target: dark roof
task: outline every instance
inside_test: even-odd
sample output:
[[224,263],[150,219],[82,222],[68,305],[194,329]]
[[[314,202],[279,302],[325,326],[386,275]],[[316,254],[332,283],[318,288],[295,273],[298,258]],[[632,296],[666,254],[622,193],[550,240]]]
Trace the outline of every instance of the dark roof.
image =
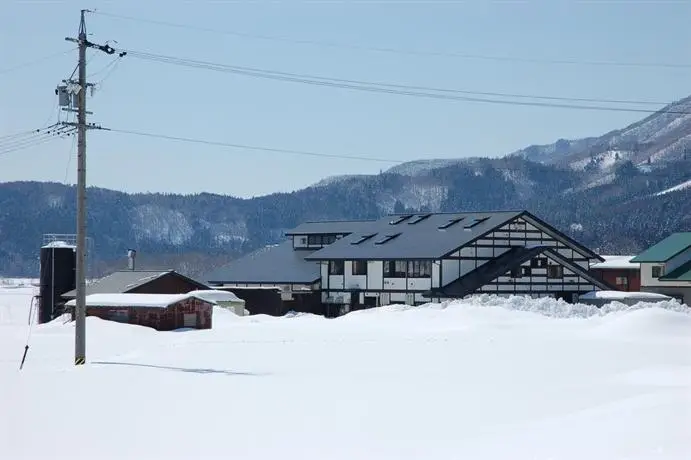
[[631,262],[644,263],[666,262],[691,246],[691,232],[681,232],[672,234],[666,238],[654,245],[632,259]]
[[320,269],[319,264],[303,259],[310,251],[293,249],[292,241],[288,240],[280,244],[263,248],[233,261],[229,264],[213,271],[205,276],[204,280],[213,284],[219,283],[276,284],[310,284],[320,280]]
[[435,296],[463,297],[476,291],[481,287],[516,267],[540,254],[544,254],[576,273],[600,289],[609,290],[613,288],[603,281],[599,280],[580,266],[565,258],[548,246],[537,246],[533,247],[515,247],[496,258],[484,264],[471,272],[439,289],[432,290],[430,295]]
[[[189,278],[172,270],[124,270],[117,271],[93,283],[86,286],[86,295],[101,293],[108,294],[125,293],[150,282],[163,276],[172,275],[186,279],[200,288],[207,287],[203,284]],[[72,290],[62,295],[63,298],[76,298],[76,290]]]
[[[429,214],[424,213],[388,216],[375,221],[328,246],[306,257],[307,260],[334,260],[343,259],[351,260],[364,259],[375,260],[398,259],[432,259],[441,258],[520,215],[522,211],[443,213]],[[477,219],[485,219],[468,228]],[[370,237],[357,244],[352,244],[366,237]],[[389,236],[389,241],[382,241]]]
[[691,260],[684,264],[665,275],[660,277],[659,280],[664,281],[691,281]]
[[299,225],[295,228],[285,233],[287,236],[296,235],[325,234],[348,234],[366,227],[374,222],[374,220],[351,220],[347,221],[333,221],[311,222],[306,222]]

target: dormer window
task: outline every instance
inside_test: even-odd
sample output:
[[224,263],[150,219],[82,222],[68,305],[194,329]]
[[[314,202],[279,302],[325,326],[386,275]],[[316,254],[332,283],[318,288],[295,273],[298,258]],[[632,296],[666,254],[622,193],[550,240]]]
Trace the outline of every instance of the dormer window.
[[413,225],[418,223],[428,218],[432,215],[430,212],[429,214],[419,215],[413,218],[412,220],[408,221],[409,226],[410,225]]
[[438,229],[446,229],[456,224],[464,219],[464,217],[457,217],[459,218],[455,218],[451,219],[446,223],[439,226],[438,225]]
[[367,234],[363,235],[358,239],[350,243],[353,245],[357,245],[362,243],[372,238],[377,235],[377,233],[373,233],[371,234]]
[[381,245],[386,243],[396,238],[402,234],[400,233],[395,233],[397,234],[392,234],[384,236],[383,238],[375,242],[375,245]]
[[389,222],[390,225],[396,225],[406,220],[411,218],[414,215],[410,214],[408,215],[399,216],[398,218],[397,218]]
[[484,222],[490,218],[488,217],[485,217],[481,218],[477,218],[472,220],[472,221],[465,225],[464,229],[470,229]]

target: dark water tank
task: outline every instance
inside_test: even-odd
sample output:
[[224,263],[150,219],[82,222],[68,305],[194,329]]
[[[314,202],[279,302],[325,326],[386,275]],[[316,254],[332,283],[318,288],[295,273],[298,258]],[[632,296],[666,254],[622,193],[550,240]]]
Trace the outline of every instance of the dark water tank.
[[40,266],[39,323],[46,323],[63,314],[65,301],[61,295],[76,288],[76,250],[75,246],[59,241],[55,241],[43,246],[40,255]]

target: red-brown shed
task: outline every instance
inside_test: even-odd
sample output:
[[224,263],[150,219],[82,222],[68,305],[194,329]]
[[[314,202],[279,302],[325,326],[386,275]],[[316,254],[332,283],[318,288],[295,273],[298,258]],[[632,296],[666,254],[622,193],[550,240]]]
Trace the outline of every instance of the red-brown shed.
[[[212,315],[214,303],[202,299],[190,294],[127,294],[93,294],[86,296],[87,316],[94,316],[106,320],[150,327],[160,331],[168,331],[183,328],[210,329],[212,325]],[[71,307],[75,307],[75,299],[66,304]]]
[[632,256],[620,256],[604,255],[605,261],[591,265],[591,270],[598,278],[606,282],[620,291],[631,291],[636,292],[640,291],[641,285],[640,264],[631,262]]

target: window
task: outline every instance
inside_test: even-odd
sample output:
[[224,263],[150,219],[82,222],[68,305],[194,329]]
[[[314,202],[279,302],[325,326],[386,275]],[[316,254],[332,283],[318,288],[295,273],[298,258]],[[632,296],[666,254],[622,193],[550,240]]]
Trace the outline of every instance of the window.
[[432,266],[432,262],[428,260],[424,260],[420,261],[408,261],[408,278],[427,278],[431,277]]
[[563,278],[563,267],[560,265],[550,265],[549,267],[548,265],[547,276],[549,278],[555,279],[558,278]]
[[333,243],[336,239],[336,235],[308,235],[308,245],[312,246],[319,245],[328,245]]
[[464,228],[466,229],[470,229],[484,222],[490,218],[488,217],[483,217],[485,218],[480,218],[472,219],[474,220],[467,224],[466,224]]
[[407,265],[406,261],[402,261],[384,261],[384,278],[405,278],[406,276]]
[[352,275],[367,275],[367,261],[360,260],[356,260],[352,262]]
[[652,278],[660,278],[663,274],[663,267],[661,266],[653,266],[652,269]]
[[615,282],[617,286],[627,287],[628,285],[628,278],[625,276],[618,276],[615,278]]
[[531,276],[532,271],[531,268],[531,267],[526,266],[522,266],[521,268],[522,272],[522,276]]
[[395,233],[397,234],[392,234],[384,236],[383,238],[375,242],[376,245],[379,245],[384,244],[388,242],[401,235],[401,233]]
[[423,214],[425,215],[421,215],[417,216],[408,222],[409,225],[412,225],[424,220],[430,217],[433,214]]
[[410,215],[406,215],[400,216],[393,220],[388,223],[391,225],[396,225],[412,217],[413,216],[411,213]]
[[[521,278],[522,276],[522,268],[524,267],[519,266],[514,268],[510,271],[510,277],[513,278]],[[526,267],[524,268],[528,268],[530,267]]]
[[448,222],[439,226],[438,229],[446,229],[456,224],[464,219],[463,217],[459,217],[459,218],[450,219]]
[[340,260],[335,260],[337,261],[330,261],[328,262],[329,266],[329,275],[343,275],[344,273],[344,261]]
[[360,244],[372,238],[378,234],[376,233],[372,233],[374,234],[369,234],[363,235],[358,239],[352,242],[351,243],[351,244],[356,245]]
[[531,259],[530,267],[534,268],[547,268],[548,266],[548,262],[547,258],[543,257],[536,257],[538,258]]

